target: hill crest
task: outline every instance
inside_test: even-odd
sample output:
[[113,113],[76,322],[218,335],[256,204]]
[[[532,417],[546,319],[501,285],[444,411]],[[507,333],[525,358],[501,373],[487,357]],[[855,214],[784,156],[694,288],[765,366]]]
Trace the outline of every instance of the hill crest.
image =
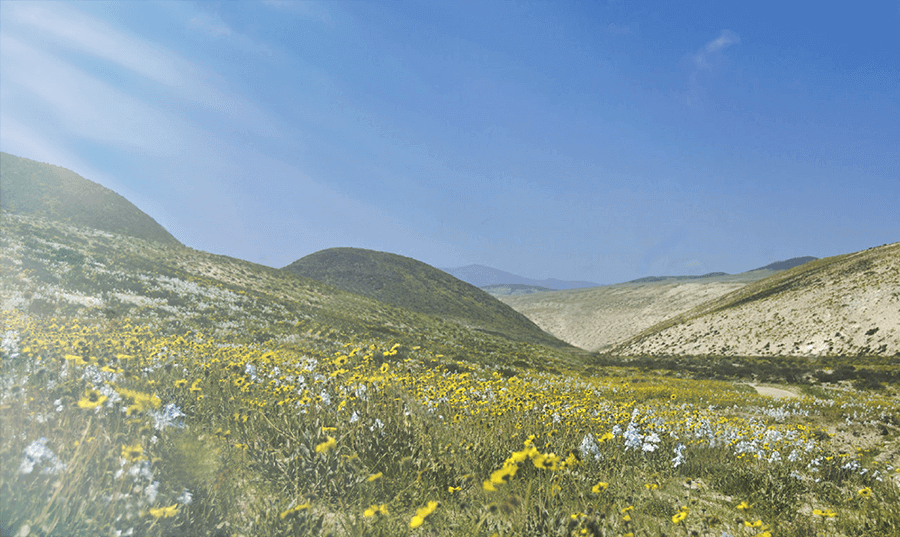
[[289,272],[334,286],[340,289],[372,298],[416,312],[444,317],[479,330],[500,335],[515,340],[559,346],[569,346],[543,331],[529,319],[482,290],[445,272],[420,261],[396,254],[358,248],[341,247],[322,250],[297,260],[282,269]]
[[41,217],[71,225],[86,227],[174,246],[182,244],[162,226],[121,195],[68,169],[0,152],[0,209],[7,213]]

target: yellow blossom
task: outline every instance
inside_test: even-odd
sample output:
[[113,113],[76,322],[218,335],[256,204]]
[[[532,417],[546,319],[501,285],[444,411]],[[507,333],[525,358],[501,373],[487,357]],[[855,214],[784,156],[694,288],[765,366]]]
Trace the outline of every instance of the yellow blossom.
[[315,451],[318,453],[324,453],[333,448],[336,447],[337,441],[332,437],[327,435],[326,441],[321,443],[316,446]]
[[158,518],[165,518],[172,517],[176,515],[178,510],[176,503],[172,505],[167,507],[156,508],[152,508],[148,511],[153,517]]
[[422,507],[418,509],[416,514],[411,520],[409,524],[410,528],[415,528],[421,526],[424,522],[427,517],[435,510],[438,505],[436,501],[428,501],[426,506]]
[[100,392],[96,390],[88,390],[83,398],[77,402],[77,406],[84,409],[92,409],[99,406],[106,401],[107,397],[100,394]]
[[121,457],[127,460],[127,461],[134,462],[142,460],[144,458],[143,453],[143,448],[139,443],[131,446],[122,446],[121,451]]

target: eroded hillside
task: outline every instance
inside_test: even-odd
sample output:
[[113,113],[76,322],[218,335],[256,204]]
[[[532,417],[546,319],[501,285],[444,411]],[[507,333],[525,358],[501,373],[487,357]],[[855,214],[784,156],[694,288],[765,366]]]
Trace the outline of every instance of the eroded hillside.
[[590,351],[602,350],[621,342],[654,325],[708,301],[723,296],[747,284],[736,276],[733,280],[695,282],[674,281],[643,283],[631,283],[575,290],[504,296],[498,298],[529,318],[544,330],[569,343]]
[[818,260],[777,274],[698,307],[685,314],[660,324],[613,348],[609,352],[625,355],[689,355],[830,356],[900,356],[900,242],[855,253]]

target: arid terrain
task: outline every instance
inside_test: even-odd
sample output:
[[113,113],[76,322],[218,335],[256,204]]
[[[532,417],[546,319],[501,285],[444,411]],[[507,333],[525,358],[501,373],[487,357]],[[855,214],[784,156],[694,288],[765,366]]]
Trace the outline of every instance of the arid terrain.
[[583,289],[516,295],[496,295],[499,299],[528,317],[544,330],[569,343],[590,351],[601,351],[623,341],[656,324],[711,300],[725,295],[772,273],[767,270],[740,275],[683,281],[676,280],[645,283],[628,283]]
[[657,354],[792,356],[900,356],[900,242],[850,254],[819,260],[775,275],[700,306],[673,320],[656,326],[611,350],[626,355]]

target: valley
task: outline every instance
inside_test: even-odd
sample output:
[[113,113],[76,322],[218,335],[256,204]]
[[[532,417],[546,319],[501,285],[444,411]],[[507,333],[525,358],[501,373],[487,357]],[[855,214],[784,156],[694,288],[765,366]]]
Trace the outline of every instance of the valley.
[[[418,260],[364,249],[326,249],[280,269],[188,248],[128,201],[73,173],[3,153],[0,246],[0,418],[0,529],[3,535],[554,535],[896,535],[900,524],[900,366],[896,358],[897,243],[771,272],[767,271],[496,297]],[[83,205],[102,191],[106,205]],[[763,352],[763,330],[774,344]]]

